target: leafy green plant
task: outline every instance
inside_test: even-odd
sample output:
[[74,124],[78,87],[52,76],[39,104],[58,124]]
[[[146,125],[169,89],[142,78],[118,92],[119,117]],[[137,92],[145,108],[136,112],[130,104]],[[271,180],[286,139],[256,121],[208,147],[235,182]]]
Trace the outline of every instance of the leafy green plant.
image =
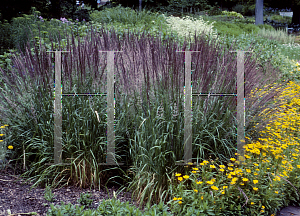
[[56,195],[55,195],[52,193],[51,188],[49,185],[47,185],[44,192],[44,197],[47,201],[52,202],[53,202]]
[[84,206],[78,207],[80,206],[69,204],[65,205],[62,201],[60,206],[51,204],[50,208],[47,213],[47,216],[57,216],[67,214],[65,215],[84,216],[92,216],[101,215],[105,216],[114,215],[135,215],[140,216],[144,215],[148,216],[159,215],[171,216],[172,215],[169,210],[168,206],[167,206],[162,203],[156,204],[150,207],[148,205],[143,212],[128,202],[124,203],[119,200],[111,199],[107,200],[103,200],[99,205],[97,209],[93,210],[89,209],[90,210],[84,210]]
[[80,196],[79,200],[78,198],[78,203],[82,205],[89,206],[92,204],[93,200],[94,199],[89,199],[92,195],[87,193],[85,194],[81,193]]

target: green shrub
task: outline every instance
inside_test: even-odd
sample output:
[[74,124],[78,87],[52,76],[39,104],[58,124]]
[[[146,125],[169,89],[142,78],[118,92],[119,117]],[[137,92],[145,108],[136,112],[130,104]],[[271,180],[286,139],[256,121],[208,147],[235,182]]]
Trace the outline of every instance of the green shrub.
[[217,4],[216,2],[214,6],[210,8],[209,13],[210,16],[219,15],[223,14],[222,13],[222,10],[220,8]]
[[244,18],[241,14],[234,11],[228,12],[230,11],[222,11],[222,14],[227,16],[228,17],[238,18],[242,18],[243,19]]
[[279,15],[274,15],[270,17],[270,20],[272,20],[282,23],[286,23],[290,24],[292,21],[292,17],[283,16]]
[[258,32],[260,28],[257,26],[253,24],[235,23],[226,22],[220,21],[216,21],[214,24],[214,29],[217,30],[217,31],[219,35],[223,35],[238,36],[245,33],[256,33]]
[[90,14],[90,19],[95,22],[102,23],[112,23],[117,22],[127,24],[137,25],[138,23],[142,24],[141,23],[145,24],[150,23],[157,18],[158,15],[149,11],[144,10],[141,12],[137,12],[127,7],[125,8],[120,5],[114,8],[109,8],[102,11],[95,11]]
[[261,29],[263,29],[271,31],[275,30],[273,26],[272,25],[264,24],[258,24],[260,25],[256,25]]
[[246,5],[243,7],[242,14],[245,16],[254,16],[255,14],[255,4],[251,5]]
[[234,11],[241,14],[243,11],[244,6],[240,4],[235,5],[232,9]]

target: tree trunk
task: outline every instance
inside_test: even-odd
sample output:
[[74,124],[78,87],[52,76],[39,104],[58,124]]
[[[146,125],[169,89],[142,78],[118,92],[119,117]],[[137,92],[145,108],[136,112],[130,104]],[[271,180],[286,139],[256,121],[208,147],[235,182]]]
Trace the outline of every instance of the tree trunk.
[[139,11],[143,10],[142,9],[142,0],[139,0]]
[[293,13],[292,22],[294,24],[300,24],[300,5],[293,5],[291,9],[292,9]]
[[263,24],[263,0],[256,0],[255,15],[255,25]]

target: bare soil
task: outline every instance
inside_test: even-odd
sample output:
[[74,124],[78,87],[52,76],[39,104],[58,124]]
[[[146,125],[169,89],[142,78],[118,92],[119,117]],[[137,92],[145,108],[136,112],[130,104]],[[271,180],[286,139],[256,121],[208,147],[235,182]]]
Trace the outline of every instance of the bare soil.
[[[10,168],[0,170],[0,215],[4,216],[8,215],[6,210],[10,209],[12,215],[24,215],[24,213],[36,212],[38,216],[39,215],[45,215],[50,207],[50,202],[44,199],[44,194],[45,188],[38,187],[33,189],[29,192],[30,186],[34,185],[32,182],[26,182],[26,184],[24,179],[20,178],[20,174],[14,174],[14,170]],[[89,209],[96,209],[99,203],[106,199],[113,198],[113,191],[117,191],[119,188],[114,186],[108,187],[109,195],[108,194],[106,188],[100,188],[100,191],[96,190],[84,189],[72,186],[68,186],[58,189],[53,189],[52,192],[56,196],[51,204],[57,205],[61,205],[61,200],[66,204],[80,205],[77,201],[80,197],[80,193],[88,193],[93,195],[90,198],[94,200],[91,206],[89,206]],[[116,198],[122,202],[128,202],[138,207],[138,204],[135,202],[131,202],[131,193],[121,193]],[[144,210],[144,207],[139,210]],[[44,205],[45,202],[48,205]]]

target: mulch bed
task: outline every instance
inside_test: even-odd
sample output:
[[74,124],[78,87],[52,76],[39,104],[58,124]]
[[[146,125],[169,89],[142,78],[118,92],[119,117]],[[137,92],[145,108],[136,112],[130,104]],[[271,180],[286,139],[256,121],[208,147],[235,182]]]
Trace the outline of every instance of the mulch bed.
[[[30,182],[25,183],[24,179],[19,178],[20,175],[14,175],[14,171],[10,168],[6,170],[0,170],[0,215],[7,215],[7,209],[10,209],[11,214],[24,213],[35,212],[39,215],[45,215],[50,207],[50,202],[44,199],[44,194],[45,188],[38,187],[33,189],[29,192],[30,187],[34,184]],[[80,205],[77,201],[80,197],[80,193],[87,193],[92,194],[93,204],[88,208],[92,209],[96,209],[99,203],[106,199],[113,198],[113,191],[116,191],[120,188],[116,187],[108,187],[109,197],[106,188],[100,188],[100,192],[99,190],[82,189],[78,187],[71,186],[67,186],[59,189],[53,189],[52,192],[56,196],[51,204],[57,205],[61,205],[61,200],[66,204]],[[125,202],[129,201],[129,203],[133,204],[138,208],[138,204],[135,202],[131,202],[131,193],[121,193],[117,197],[121,202]],[[44,207],[43,203],[47,203],[48,205]],[[140,210],[144,210],[144,207]]]

